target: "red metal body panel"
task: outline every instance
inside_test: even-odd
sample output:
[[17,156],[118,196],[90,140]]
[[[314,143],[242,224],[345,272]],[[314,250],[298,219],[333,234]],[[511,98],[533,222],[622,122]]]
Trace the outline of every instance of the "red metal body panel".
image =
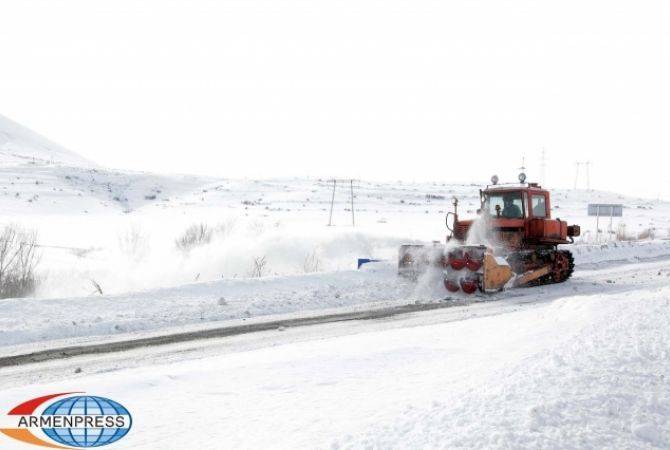
[[502,229],[521,228],[525,227],[526,219],[520,219],[498,218],[494,218],[490,220],[491,227],[494,229]]
[[534,218],[528,220],[528,224],[526,238],[531,240],[551,242],[556,241],[567,241],[567,222],[558,220],[548,219],[538,219]]
[[473,220],[465,220],[461,221],[457,220],[454,222],[453,237],[458,240],[462,241],[466,239],[469,229],[473,222]]

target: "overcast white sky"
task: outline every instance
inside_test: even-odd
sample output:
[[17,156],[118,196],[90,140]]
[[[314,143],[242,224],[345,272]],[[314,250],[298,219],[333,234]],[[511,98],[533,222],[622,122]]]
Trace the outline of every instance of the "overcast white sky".
[[539,179],[539,151],[547,149],[549,186],[573,186],[575,161],[591,160],[592,187],[670,198],[669,153],[670,143],[670,1],[480,1],[366,0],[110,1],[0,0],[0,112],[78,153],[106,166],[165,172],[190,172],[231,177],[310,176],[352,176],[365,179],[387,179],[465,181],[486,179],[495,171],[507,180],[515,175],[523,154],[527,156],[530,178]]

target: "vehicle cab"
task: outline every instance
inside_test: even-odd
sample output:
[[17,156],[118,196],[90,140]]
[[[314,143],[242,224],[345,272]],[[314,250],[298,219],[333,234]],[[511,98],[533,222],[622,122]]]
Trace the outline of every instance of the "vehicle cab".
[[[525,183],[525,176],[519,178],[521,183],[498,185],[496,176],[492,180],[493,184],[480,191],[481,207],[478,212],[480,217],[487,221],[489,232],[495,239],[503,243],[509,248],[521,248],[529,246],[562,244],[570,242],[569,238],[580,235],[578,226],[568,227],[567,222],[552,218],[550,193],[536,183]],[[472,220],[460,221],[455,213],[453,231],[453,237],[461,241],[465,240],[472,224]]]
[[481,192],[481,208],[480,212],[496,219],[511,219],[522,220],[535,218],[544,219],[551,219],[550,197],[549,192],[543,189],[535,183],[530,183],[526,186],[512,186],[490,187]]

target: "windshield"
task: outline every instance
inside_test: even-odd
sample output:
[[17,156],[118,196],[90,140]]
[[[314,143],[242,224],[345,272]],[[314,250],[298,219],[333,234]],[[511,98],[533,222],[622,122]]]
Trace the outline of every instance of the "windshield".
[[498,216],[498,209],[500,212],[500,216],[506,218],[523,218],[523,204],[521,192],[502,192],[500,193],[490,193],[486,194],[483,210],[494,217]]

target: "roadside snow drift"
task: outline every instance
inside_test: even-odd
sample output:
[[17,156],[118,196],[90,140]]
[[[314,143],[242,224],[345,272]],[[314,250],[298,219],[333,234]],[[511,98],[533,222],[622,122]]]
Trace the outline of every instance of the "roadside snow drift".
[[[203,283],[189,283],[178,287],[149,290],[120,295],[43,299],[3,299],[0,311],[0,354],[6,352],[3,347],[34,343],[50,346],[57,340],[117,336],[135,332],[164,332],[185,326],[195,327],[225,325],[228,321],[287,314],[299,315],[339,308],[372,308],[379,304],[392,305],[443,300],[447,296],[439,272],[428,274],[416,284],[397,275],[395,260],[362,266],[362,270],[346,270],[289,276],[223,280]],[[670,257],[670,241],[640,243],[619,243],[596,246],[573,246],[577,268],[574,276],[579,284],[586,279],[598,284],[617,278],[607,270],[610,265]],[[573,279],[564,284],[551,287],[553,295],[562,295],[573,290]],[[514,292],[534,297],[545,291],[534,289],[522,289]],[[505,297],[504,293],[496,296],[471,297],[477,300]],[[623,276],[619,283],[632,282]],[[583,273],[587,269],[597,271]],[[460,295],[450,297],[464,298]]]

